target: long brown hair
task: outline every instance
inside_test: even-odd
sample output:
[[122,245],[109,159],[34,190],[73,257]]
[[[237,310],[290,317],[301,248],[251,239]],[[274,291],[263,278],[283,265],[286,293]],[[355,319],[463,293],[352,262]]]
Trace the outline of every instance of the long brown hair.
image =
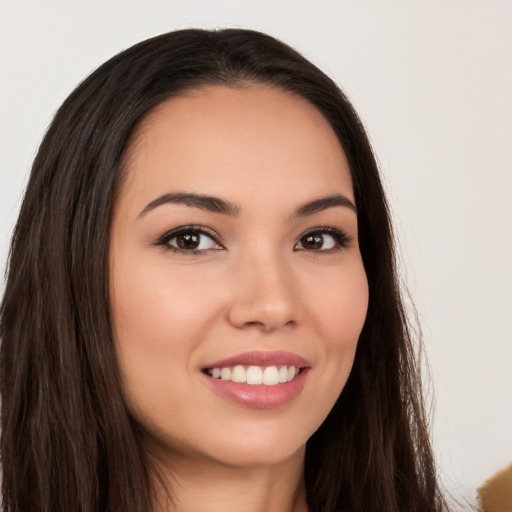
[[369,307],[351,375],[330,415],[307,443],[305,469],[308,506],[312,512],[373,511],[438,511],[443,507],[429,441],[417,365],[397,277],[390,220],[376,162],[362,124],[349,101],[332,80],[290,47],[262,33],[235,29],[212,31],[190,29],[169,33],[144,41],[112,58],[80,84],[58,111],[37,153],[12,241],[7,282],[0,315],[2,421],[3,511],[16,512],[151,511],[153,473],[141,444],[140,426],[135,423],[124,406],[110,320],[108,259],[111,217],[123,171],[123,156],[140,121],[164,100],[204,84],[220,84],[235,88],[250,83],[266,83],[301,97],[316,107],[330,123],[347,157],[351,171],[358,216],[360,248],[370,289]]

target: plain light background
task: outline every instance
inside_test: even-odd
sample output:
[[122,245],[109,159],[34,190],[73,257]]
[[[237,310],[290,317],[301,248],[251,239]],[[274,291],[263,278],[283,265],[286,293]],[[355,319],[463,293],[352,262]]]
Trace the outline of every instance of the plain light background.
[[9,240],[33,157],[55,110],[83,78],[112,55],[145,38],[178,28],[237,26],[265,31],[291,44],[335,79],[348,94],[364,121],[377,152],[394,215],[406,282],[421,316],[435,395],[434,438],[442,476],[449,491],[474,503],[476,489],[487,478],[512,461],[512,235],[511,223],[512,167],[512,2],[495,0],[423,1],[215,1],[92,1],[0,1],[0,268],[5,268]]

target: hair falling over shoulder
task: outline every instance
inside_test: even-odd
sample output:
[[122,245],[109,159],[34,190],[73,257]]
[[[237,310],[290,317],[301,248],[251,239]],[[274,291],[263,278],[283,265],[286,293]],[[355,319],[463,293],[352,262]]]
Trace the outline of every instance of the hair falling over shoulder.
[[140,428],[127,412],[123,399],[110,319],[108,262],[111,218],[123,172],[123,158],[136,128],[146,115],[167,99],[203,85],[218,84],[235,87],[248,83],[268,84],[306,99],[327,119],[337,136],[350,164],[357,210],[360,248],[369,284],[369,307],[350,379],[330,414],[306,446],[305,475],[308,505],[311,512],[430,512],[446,510],[435,471],[422,395],[416,342],[412,338],[397,276],[390,218],[374,155],[362,125],[350,102],[330,78],[290,47],[263,33],[236,29],[212,31],[190,29],[168,33],[140,43],[112,58],[81,83],[59,109],[45,136],[35,160],[12,242],[6,285],[0,315],[2,424],[1,455],[3,468],[2,501],[3,512],[148,512],[152,510],[154,472],[143,445]]

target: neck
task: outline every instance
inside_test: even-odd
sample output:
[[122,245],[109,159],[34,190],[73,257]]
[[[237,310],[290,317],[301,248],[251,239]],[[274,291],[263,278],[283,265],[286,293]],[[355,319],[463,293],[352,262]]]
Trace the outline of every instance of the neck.
[[165,464],[161,459],[158,463],[160,482],[165,483],[168,493],[164,489],[164,485],[157,483],[157,498],[154,512],[221,512],[233,512],[242,510],[246,512],[307,512],[306,498],[303,474],[304,466],[304,450],[303,448],[286,460],[269,466],[228,466],[214,461],[189,458],[182,460],[173,456],[172,463]]

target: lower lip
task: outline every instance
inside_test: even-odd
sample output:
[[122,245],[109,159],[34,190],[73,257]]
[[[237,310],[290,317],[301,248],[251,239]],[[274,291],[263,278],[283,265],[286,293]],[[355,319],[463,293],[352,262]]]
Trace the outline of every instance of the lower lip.
[[304,386],[308,371],[308,369],[303,369],[294,379],[288,382],[270,386],[268,385],[252,385],[244,383],[239,383],[217,379],[207,375],[205,377],[208,383],[214,391],[223,397],[234,403],[248,407],[259,408],[275,408],[280,407],[294,400],[300,393]]

